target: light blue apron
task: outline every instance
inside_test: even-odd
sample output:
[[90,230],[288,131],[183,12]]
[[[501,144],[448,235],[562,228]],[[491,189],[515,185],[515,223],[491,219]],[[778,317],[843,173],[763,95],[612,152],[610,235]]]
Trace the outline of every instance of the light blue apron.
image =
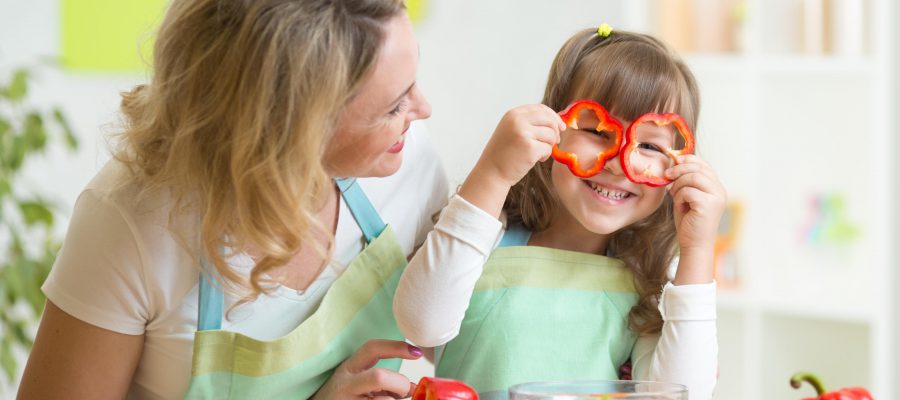
[[[238,333],[221,330],[224,296],[220,288],[202,276],[200,280],[198,330],[195,334],[191,382],[185,399],[305,399],[310,397],[328,380],[335,368],[367,341],[373,339],[403,340],[392,313],[392,302],[399,278],[407,263],[405,255],[391,228],[384,223],[355,180],[338,180],[338,186],[347,205],[366,238],[367,245],[329,289],[317,310],[289,334],[274,340],[258,340]],[[381,360],[377,367],[398,370],[401,359]]]
[[619,260],[604,256],[526,245],[531,233],[514,225],[505,233],[500,245],[491,255],[475,288],[458,336],[439,350],[436,376],[462,380],[474,388],[483,399],[506,399],[508,386],[524,382],[558,380],[617,379],[620,366],[628,360],[637,337],[628,324],[628,314],[638,300],[631,271]]

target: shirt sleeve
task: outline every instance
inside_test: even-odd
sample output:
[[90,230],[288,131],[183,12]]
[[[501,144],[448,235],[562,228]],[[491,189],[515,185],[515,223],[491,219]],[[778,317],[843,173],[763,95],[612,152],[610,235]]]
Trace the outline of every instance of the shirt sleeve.
[[147,293],[143,277],[143,262],[137,239],[132,225],[118,206],[89,189],[83,192],[77,200],[65,240],[48,277],[42,287],[43,293],[59,308],[74,317],[95,326],[123,334],[138,335],[144,333],[146,322],[149,318]]
[[447,343],[457,335],[476,283],[481,275],[483,266],[496,244],[502,229],[502,223],[482,210],[457,195],[452,197],[434,228],[427,236],[422,246],[412,259],[401,277],[395,297],[393,309],[401,332],[412,342],[422,347],[434,347]]
[[718,372],[718,350],[716,320],[716,283],[674,286],[670,281],[664,288],[658,306],[664,321],[661,333],[657,335],[643,335],[639,337],[632,352],[633,370],[633,379],[679,383],[688,387],[690,399],[711,399],[716,384]]

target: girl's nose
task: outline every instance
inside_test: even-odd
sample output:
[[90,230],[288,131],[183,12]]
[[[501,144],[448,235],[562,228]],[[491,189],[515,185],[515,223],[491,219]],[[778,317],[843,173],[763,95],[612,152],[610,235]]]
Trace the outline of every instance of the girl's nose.
[[616,155],[616,156],[608,160],[605,164],[603,169],[608,172],[614,175],[623,175],[624,173],[621,166],[620,155]]

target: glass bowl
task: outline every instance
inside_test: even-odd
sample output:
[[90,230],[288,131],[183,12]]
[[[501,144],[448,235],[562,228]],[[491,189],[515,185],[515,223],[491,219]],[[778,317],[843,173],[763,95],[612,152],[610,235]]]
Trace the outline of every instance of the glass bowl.
[[567,381],[533,382],[515,385],[509,388],[509,400],[589,400],[636,399],[671,400],[688,400],[688,391],[685,386],[671,383],[640,381],[609,380],[611,381]]

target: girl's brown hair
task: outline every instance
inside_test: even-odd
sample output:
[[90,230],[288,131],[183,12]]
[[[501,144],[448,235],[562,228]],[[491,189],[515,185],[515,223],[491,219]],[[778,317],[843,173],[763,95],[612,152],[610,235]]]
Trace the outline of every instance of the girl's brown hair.
[[[699,92],[695,79],[684,63],[662,42],[648,35],[619,31],[615,31],[607,37],[598,36],[596,29],[587,29],[577,33],[564,44],[553,62],[542,103],[556,110],[561,110],[574,100],[593,99],[608,109],[610,113],[630,122],[647,112],[675,112],[684,117],[692,131],[696,131],[696,123],[699,112]],[[639,333],[655,333],[661,330],[662,318],[655,304],[667,279],[667,270],[677,251],[672,199],[667,193],[662,205],[647,218],[613,233],[608,250],[624,262],[633,271],[639,296],[638,304],[630,311],[629,321],[633,330]],[[558,200],[552,188],[550,173],[553,159],[535,165],[511,190],[504,205],[510,223],[521,223],[533,232],[548,228]]]
[[[126,123],[115,158],[127,165],[144,191],[162,190],[172,196],[175,204],[169,217],[186,210],[200,217],[200,251],[211,261],[226,288],[242,291],[247,301],[266,291],[264,273],[284,264],[307,242],[323,254],[328,252],[312,240],[317,234],[333,239],[332,234],[312,218],[334,186],[320,159],[342,109],[374,67],[390,19],[403,13],[403,0],[176,0],[171,4],[155,41],[152,82],[124,93],[121,107]],[[247,282],[227,265],[220,250],[223,246],[239,250],[253,249],[260,257]]]

